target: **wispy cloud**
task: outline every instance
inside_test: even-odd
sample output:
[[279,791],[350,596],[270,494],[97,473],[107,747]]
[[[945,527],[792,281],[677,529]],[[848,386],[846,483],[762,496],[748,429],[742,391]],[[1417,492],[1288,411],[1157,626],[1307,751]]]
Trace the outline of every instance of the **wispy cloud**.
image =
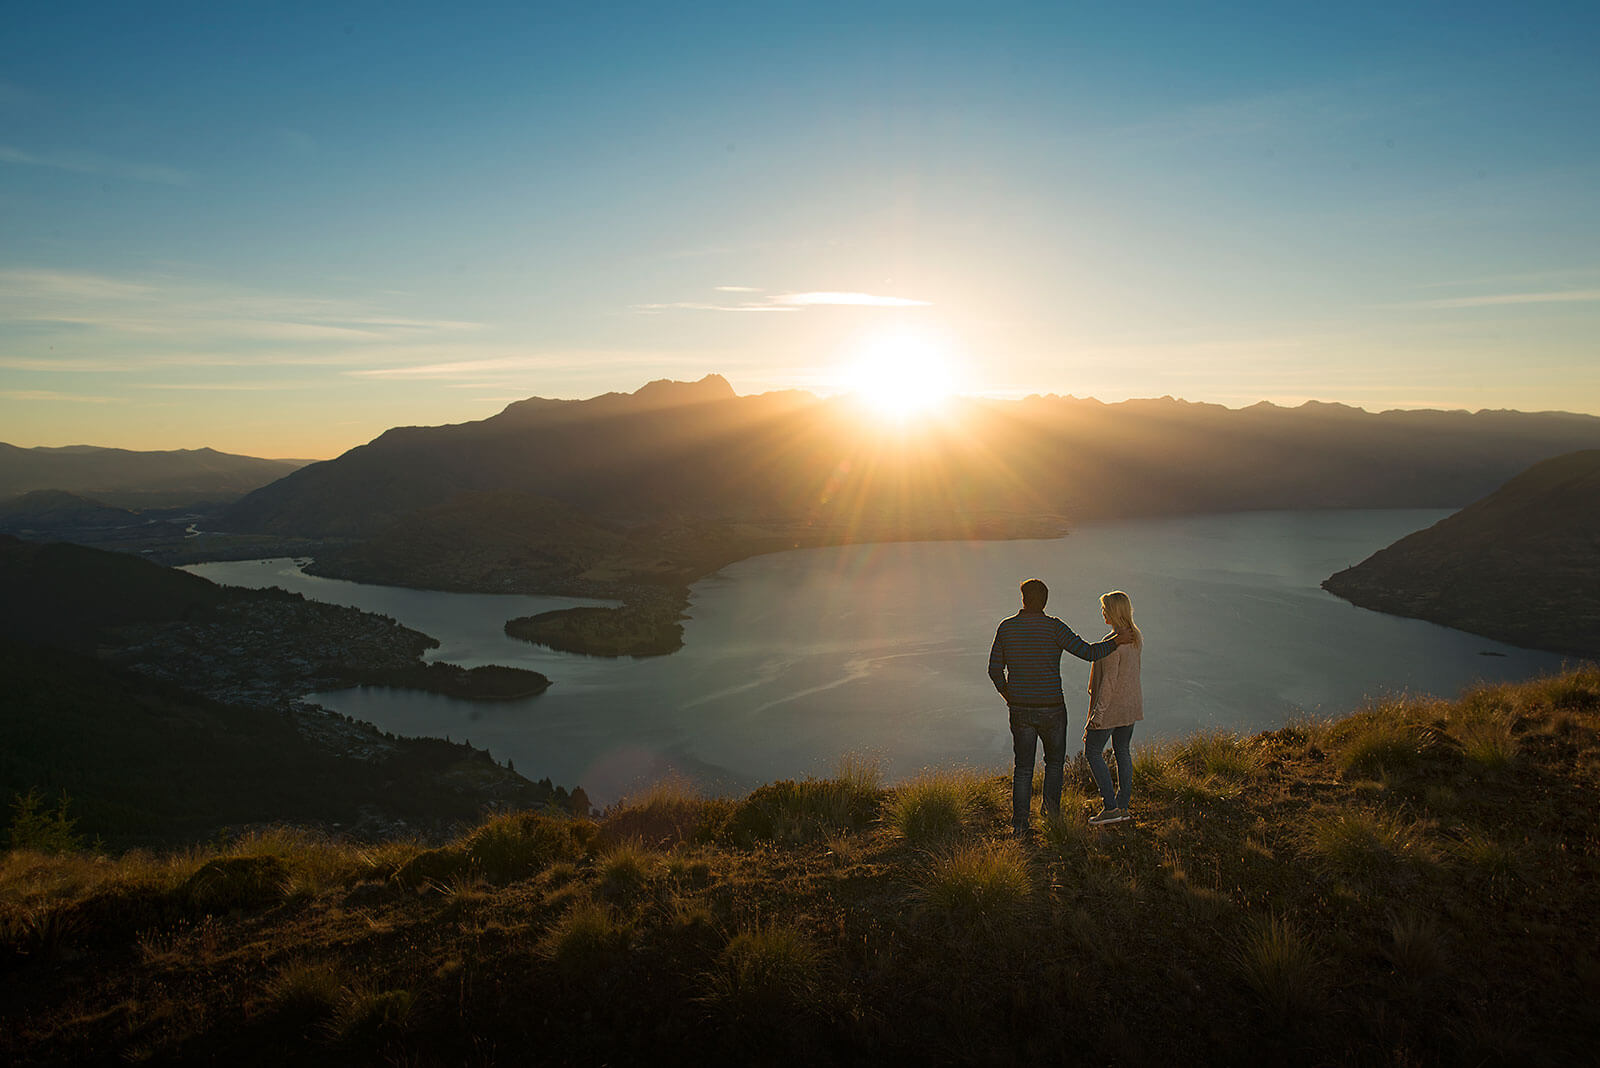
[[191,184],[191,176],[185,172],[168,166],[110,159],[91,153],[57,154],[44,154],[26,151],[7,145],[0,145],[0,162],[88,174],[101,174],[149,183],[177,186],[185,186]]
[[1508,293],[1437,299],[1404,303],[1401,307],[1440,309],[1464,308],[1556,303],[1579,303],[1600,301],[1600,289],[1562,290],[1539,292]]
[[[42,329],[70,330],[75,341],[110,340],[131,336],[159,338],[169,347],[166,353],[141,357],[148,362],[207,363],[201,352],[229,354],[209,360],[221,364],[262,358],[261,345],[277,342],[296,346],[294,360],[327,363],[327,345],[344,344],[358,353],[363,346],[413,345],[443,338],[454,338],[481,329],[482,323],[404,316],[361,302],[256,291],[168,276],[132,280],[82,272],[15,269],[0,271],[0,326],[36,333]],[[26,369],[69,370],[68,364],[54,363]],[[28,357],[42,363],[44,358],[36,351]],[[360,355],[337,362],[362,362]]]
[[44,390],[9,390],[0,392],[0,398],[21,401],[45,401],[100,404],[114,404],[126,402],[124,398],[67,393]]
[[[931,302],[908,298],[853,291],[807,291],[773,294],[734,303],[698,301],[682,301],[632,305],[632,311],[650,313],[672,310],[689,310],[746,313],[791,312],[814,307],[889,307],[898,308],[931,306]],[[730,293],[762,293],[760,288],[737,286],[716,286],[715,291]]]
[[462,359],[343,370],[342,375],[365,380],[422,381],[436,382],[446,388],[506,389],[529,385],[535,377],[568,375],[576,371],[591,371],[601,366],[642,371],[654,374],[675,369],[684,362],[682,355],[644,350],[543,350],[533,352],[474,359]]

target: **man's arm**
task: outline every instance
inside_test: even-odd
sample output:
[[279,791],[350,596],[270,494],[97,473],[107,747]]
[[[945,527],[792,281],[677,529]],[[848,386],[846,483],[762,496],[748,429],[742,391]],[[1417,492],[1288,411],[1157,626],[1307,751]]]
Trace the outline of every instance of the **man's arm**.
[[1069,626],[1058,620],[1057,633],[1057,641],[1062,649],[1083,660],[1091,662],[1102,658],[1115,651],[1119,644],[1115,636],[1095,643],[1088,643],[1076,634]]
[[988,668],[988,674],[996,689],[1003,698],[1008,698],[1004,650],[998,629],[990,653]]

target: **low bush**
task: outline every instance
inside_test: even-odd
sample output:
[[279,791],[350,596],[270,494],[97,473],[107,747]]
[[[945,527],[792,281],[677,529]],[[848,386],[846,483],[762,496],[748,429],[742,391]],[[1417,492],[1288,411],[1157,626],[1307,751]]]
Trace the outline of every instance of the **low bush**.
[[956,771],[931,772],[901,785],[891,792],[885,804],[884,823],[911,845],[928,846],[940,844],[963,831],[976,808],[984,791],[984,783],[971,773]]
[[802,781],[784,780],[759,787],[735,807],[725,827],[725,835],[735,843],[750,844],[756,841],[807,843],[825,839],[847,830],[862,830],[876,818],[882,797],[876,790],[863,789],[860,783],[841,779],[807,779]]
[[992,931],[1020,927],[1033,906],[1034,886],[1023,851],[1013,841],[989,841],[962,843],[945,854],[934,857],[912,897],[924,913],[959,929],[979,927]]
[[1293,921],[1280,917],[1259,918],[1250,925],[1234,951],[1233,960],[1243,980],[1258,997],[1270,1015],[1279,1022],[1317,1015],[1324,1005],[1326,990],[1325,963]]
[[689,783],[680,779],[668,779],[657,783],[641,793],[626,797],[606,811],[600,824],[607,837],[623,840],[633,840],[658,848],[668,848],[684,842],[709,842],[722,828],[735,807],[732,801],[707,799],[697,795]]
[[235,909],[252,910],[273,906],[283,901],[290,882],[290,869],[280,857],[267,855],[216,858],[203,864],[180,888],[179,894],[190,907],[203,912],[221,912]]
[[789,1036],[815,1019],[825,1000],[820,951],[805,933],[790,925],[774,924],[740,932],[728,941],[706,979],[702,1000],[713,1016],[731,1032],[734,1047],[756,1048],[778,1036]]

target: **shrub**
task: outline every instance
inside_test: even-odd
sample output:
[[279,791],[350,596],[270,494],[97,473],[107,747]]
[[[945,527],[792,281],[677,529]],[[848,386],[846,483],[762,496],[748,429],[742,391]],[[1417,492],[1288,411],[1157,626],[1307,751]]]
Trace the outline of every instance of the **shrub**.
[[1247,782],[1258,773],[1261,761],[1260,754],[1250,743],[1243,741],[1234,733],[1219,730],[1197,732],[1175,745],[1170,760],[1194,776],[1209,776],[1237,783]]
[[863,752],[853,752],[841,754],[835,768],[834,779],[847,785],[853,792],[864,795],[882,793],[883,763],[880,757]]
[[346,991],[335,1014],[329,1022],[328,1032],[335,1041],[356,1046],[372,1046],[400,1036],[407,1030],[416,999],[415,994],[407,989],[376,990],[358,988]]
[[947,854],[934,858],[913,897],[925,911],[958,927],[977,926],[990,930],[1018,928],[1033,905],[1033,886],[1026,859],[1018,846],[1008,841],[986,841],[960,844]]
[[1234,962],[1246,984],[1257,994],[1271,1015],[1281,1022],[1301,1015],[1313,1015],[1321,1008],[1325,993],[1324,964],[1307,938],[1287,918],[1272,917],[1255,920],[1234,952]]
[[272,1012],[302,1024],[331,1018],[344,1001],[347,987],[340,969],[330,962],[295,960],[281,966],[265,988],[266,1003]]
[[629,946],[633,933],[631,925],[621,922],[609,906],[588,902],[577,904],[560,918],[547,933],[541,947],[544,955],[568,976],[592,978],[610,969]]
[[1600,708],[1600,668],[1586,667],[1547,679],[1535,684],[1535,692],[1553,708],[1565,710],[1594,709]]
[[7,837],[8,848],[15,850],[30,850],[51,855],[80,852],[84,847],[83,839],[75,831],[76,819],[68,815],[69,797],[63,792],[53,810],[46,807],[44,800],[37,790],[30,788],[25,795],[14,795],[11,806],[12,818]]
[[606,811],[601,827],[610,836],[620,839],[631,839],[662,849],[686,841],[703,841],[712,837],[732,812],[731,802],[707,799],[697,795],[687,781],[675,778],[662,780],[640,794],[629,796]]
[[876,817],[881,798],[877,790],[862,790],[857,783],[839,779],[822,780],[808,779],[803,781],[783,780],[759,787],[734,809],[726,828],[727,835],[736,842],[749,843],[757,840],[806,843],[828,838],[844,830],[861,830]]
[[1493,720],[1484,720],[1466,724],[1460,731],[1462,750],[1467,759],[1486,771],[1502,770],[1511,764],[1517,749],[1517,744],[1509,725],[1505,722]]
[[279,857],[262,856],[221,857],[206,862],[180,888],[180,896],[193,908],[206,912],[263,908],[278,904],[284,899],[290,878],[289,868]]
[[532,812],[517,812],[491,817],[454,846],[419,852],[402,865],[394,877],[404,885],[414,887],[430,883],[447,884],[456,877],[477,876],[499,885],[530,877],[557,861],[584,858],[592,853],[598,828],[586,820],[553,816]]
[[1335,750],[1336,765],[1347,776],[1371,776],[1386,771],[1404,771],[1412,769],[1421,761],[1423,740],[1414,725],[1405,721],[1405,706],[1397,704],[1386,704],[1371,710],[1353,715],[1336,725],[1330,732],[1330,740]]
[[613,847],[599,859],[597,867],[600,878],[598,888],[600,895],[610,900],[620,900],[630,898],[647,886],[652,875],[660,867],[660,859],[657,854],[635,843],[622,843]]
[[1426,840],[1424,824],[1409,822],[1383,812],[1350,809],[1310,817],[1302,834],[1303,845],[1320,863],[1324,873],[1366,880],[1374,880],[1394,875],[1398,863],[1430,860],[1433,852]]
[[1436,920],[1429,914],[1409,910],[1389,918],[1390,943],[1384,952],[1399,976],[1409,984],[1420,984],[1446,973],[1448,958],[1443,935]]
[[749,1039],[775,1031],[784,1032],[812,1015],[822,998],[821,955],[814,943],[800,930],[790,925],[775,924],[741,932],[729,940],[707,978],[703,1002],[742,1038]]
[[1521,865],[1517,850],[1484,833],[1470,833],[1451,845],[1450,851],[1456,859],[1466,866],[1467,870],[1491,896],[1499,896],[1511,890],[1519,880]]
[[903,784],[888,796],[884,821],[901,837],[913,845],[925,846],[940,843],[961,832],[977,801],[977,796],[983,785],[972,776],[959,772],[935,772]]

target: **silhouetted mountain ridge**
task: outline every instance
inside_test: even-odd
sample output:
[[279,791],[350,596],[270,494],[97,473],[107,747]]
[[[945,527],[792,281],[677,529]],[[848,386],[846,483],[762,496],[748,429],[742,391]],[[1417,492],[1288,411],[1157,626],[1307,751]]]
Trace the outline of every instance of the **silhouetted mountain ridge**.
[[1600,443],[1600,418],[1565,413],[1365,411],[1315,402],[1293,409],[1263,404],[1240,410],[1167,398],[1106,404],[1090,399],[1034,395],[1021,401],[961,400],[946,419],[900,427],[876,423],[851,400],[790,393],[737,396],[719,377],[695,383],[653,383],[633,395],[611,394],[583,401],[524,400],[483,421],[450,426],[396,428],[336,459],[308,466],[239,500],[221,520],[225,530],[363,539],[464,492],[507,491],[557,501],[607,525],[637,525],[683,518],[713,522],[924,530],[944,524],[955,532],[978,516],[1051,514],[1076,519],[1151,516],[1254,509],[1344,507],[1457,507],[1487,493],[1534,461]]

